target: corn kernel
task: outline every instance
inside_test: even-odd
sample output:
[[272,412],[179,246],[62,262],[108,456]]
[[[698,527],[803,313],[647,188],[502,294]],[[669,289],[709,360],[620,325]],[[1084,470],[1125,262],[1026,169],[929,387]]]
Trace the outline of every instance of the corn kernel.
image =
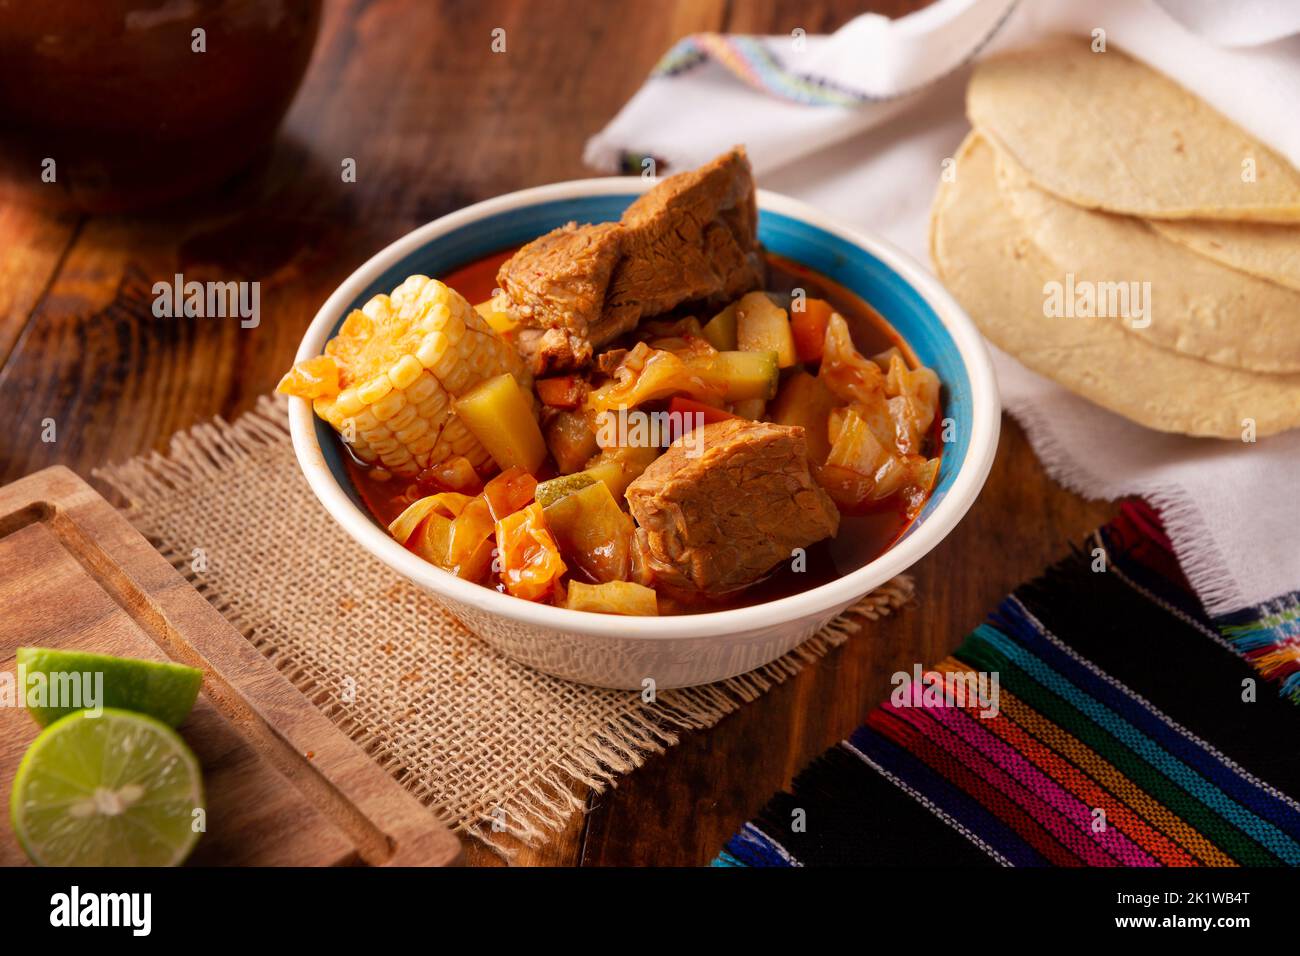
[[394,388],[401,390],[411,386],[424,370],[420,362],[412,355],[408,354],[401,357],[388,372],[388,376]]
[[414,465],[414,459],[406,449],[399,447],[396,451],[386,454],[380,454],[380,460],[396,474],[410,473],[418,470]]
[[386,396],[392,389],[392,384],[386,375],[381,374],[359,386],[356,393],[366,405],[372,405]]
[[465,337],[467,331],[464,322],[453,316],[443,307],[435,307],[441,309],[441,317],[435,328],[443,332],[452,346],[459,346]]
[[334,407],[336,414],[344,418],[355,416],[363,410],[365,404],[354,389],[349,388],[340,393],[335,400]]
[[386,426],[395,433],[405,429],[418,419],[422,418],[417,407],[408,401],[399,412],[386,421]]
[[411,453],[416,456],[427,456],[440,441],[440,434],[439,430],[429,429],[427,433],[407,442],[406,446]]
[[431,430],[428,422],[418,418],[408,426],[400,430],[396,429],[392,429],[393,435],[403,444],[408,446],[417,439],[429,432]]
[[370,448],[376,453],[382,457],[385,455],[390,455],[403,446],[394,438],[389,436],[387,437],[372,439],[367,439]]
[[408,399],[417,406],[423,405],[428,398],[443,392],[436,378],[426,369],[413,384],[407,387],[406,392]]
[[397,389],[392,389],[386,396],[373,404],[371,410],[375,418],[382,422],[386,421],[391,418],[406,405],[407,401],[403,392]]
[[372,297],[360,310],[368,317],[374,320],[376,324],[381,324],[390,318],[394,311],[389,296],[382,294]]
[[432,332],[426,335],[416,352],[416,357],[424,368],[432,370],[438,365],[440,360],[450,351],[450,342],[442,332]]

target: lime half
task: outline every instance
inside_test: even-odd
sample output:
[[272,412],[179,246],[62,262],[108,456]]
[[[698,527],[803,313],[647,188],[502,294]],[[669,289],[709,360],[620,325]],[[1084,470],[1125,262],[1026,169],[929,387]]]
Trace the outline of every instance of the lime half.
[[[179,664],[55,649],[20,647],[15,658],[28,682],[21,689],[33,718],[43,727],[81,708],[112,707],[150,715],[173,727],[181,725],[192,709],[202,682],[201,670]],[[36,674],[44,675],[44,683],[31,680]]]
[[96,718],[84,710],[59,720],[43,730],[27,751],[17,773],[11,795],[11,818],[15,833],[30,858],[41,866],[176,866],[190,854],[203,828],[203,789],[198,760],[175,731],[152,717],[110,708]]

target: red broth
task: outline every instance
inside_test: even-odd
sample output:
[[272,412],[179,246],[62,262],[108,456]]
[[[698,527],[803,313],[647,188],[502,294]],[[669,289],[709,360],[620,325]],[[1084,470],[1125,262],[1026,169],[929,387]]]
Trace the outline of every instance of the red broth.
[[[743,590],[724,597],[686,601],[660,591],[659,607],[662,614],[699,613],[762,603],[800,593],[836,580],[885,552],[907,530],[910,520],[901,504],[865,514],[843,515],[837,537],[811,545],[806,551],[806,567],[799,571],[785,563],[764,579]],[[810,297],[827,299],[849,323],[856,346],[864,355],[873,355],[892,347],[898,347],[914,367],[918,362],[912,350],[877,311],[851,291],[793,260],[769,254],[767,290],[785,294],[801,288]],[[410,482],[397,478],[377,482],[346,450],[344,456],[352,482],[371,514],[386,526],[405,508],[404,496]],[[513,248],[492,254],[439,277],[473,304],[492,297],[499,266],[517,250]],[[933,457],[942,453],[938,432],[943,414],[938,411],[925,453]]]

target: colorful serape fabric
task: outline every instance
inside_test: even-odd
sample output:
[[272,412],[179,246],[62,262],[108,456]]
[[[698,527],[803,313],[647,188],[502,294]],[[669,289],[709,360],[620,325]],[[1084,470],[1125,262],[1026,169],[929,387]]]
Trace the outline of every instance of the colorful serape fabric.
[[1125,506],[1119,517],[1039,578],[1019,588],[950,656],[928,672],[898,679],[894,694],[848,739],[823,754],[726,844],[714,865],[773,866],[827,865],[1182,866],[1300,866],[1300,723],[1300,710],[1266,685],[1245,659],[1250,650],[1225,635],[1203,612],[1182,574],[1153,511],[1139,504]]
[[[1261,675],[1278,686],[1280,694],[1296,704],[1300,704],[1300,591],[1292,591],[1257,605],[1249,606],[1210,618],[1212,625]],[[1129,509],[1128,520],[1139,527],[1141,532],[1160,544],[1164,551],[1172,553],[1173,546],[1149,508]]]
[[1213,618],[1215,625],[1257,669],[1265,678],[1279,683],[1283,695],[1296,704],[1300,704],[1300,591],[1282,595],[1267,602]]

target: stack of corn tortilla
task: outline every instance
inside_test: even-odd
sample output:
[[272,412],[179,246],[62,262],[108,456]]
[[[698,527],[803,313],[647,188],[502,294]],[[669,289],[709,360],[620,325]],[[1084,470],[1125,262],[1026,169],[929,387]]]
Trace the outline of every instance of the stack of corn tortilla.
[[967,111],[973,127],[934,203],[930,249],[940,276],[991,341],[1039,373],[1134,422],[1163,431],[1227,438],[1274,433],[1300,425],[1300,172],[1189,92],[1115,50],[1093,53],[1087,40],[1062,40],[981,63],[968,88]]

